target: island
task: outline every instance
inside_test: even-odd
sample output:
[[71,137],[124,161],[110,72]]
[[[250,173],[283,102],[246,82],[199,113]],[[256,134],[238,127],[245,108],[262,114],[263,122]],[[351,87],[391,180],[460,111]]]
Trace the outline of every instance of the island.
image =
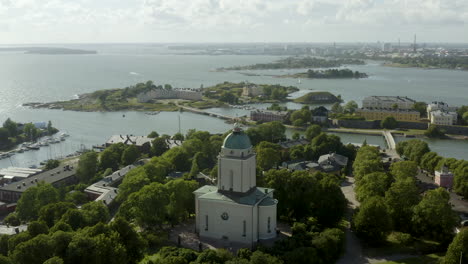
[[417,68],[440,69],[449,69],[464,70],[468,70],[468,57],[460,56],[445,57],[431,56],[420,56],[418,57],[399,57],[391,59],[391,61],[384,63],[384,66],[397,67],[413,67]]
[[201,109],[259,102],[284,102],[289,101],[288,97],[290,93],[298,91],[298,87],[264,84],[255,84],[243,82],[238,83],[224,82],[210,87],[202,88],[173,88],[170,84],[160,85],[155,85],[151,80],[144,83],[140,83],[121,89],[115,89],[101,90],[89,93],[79,95],[77,99],[44,103],[37,102],[24,104],[24,106],[35,108],[42,108],[92,112],[99,111],[119,111],[126,110],[155,112],[156,111],[176,111],[184,107],[188,107]]
[[341,59],[327,59],[312,57],[306,56],[308,57],[291,57],[285,58],[269,63],[263,63],[244,66],[238,66],[218,68],[217,71],[236,70],[258,70],[281,69],[288,69],[311,68],[324,68],[339,67],[343,65],[363,65],[366,63],[362,60],[345,58]]
[[307,72],[292,74],[282,75],[278,75],[275,77],[286,78],[298,78],[321,79],[345,79],[356,78],[354,79],[363,78],[367,78],[368,74],[357,71],[353,71],[349,69],[337,69],[317,70],[313,70],[309,69]]
[[294,99],[294,102],[304,104],[316,104],[320,103],[325,104],[332,104],[338,102],[342,102],[342,100],[340,96],[336,96],[329,92],[317,91],[315,92],[310,92],[298,98]]
[[76,55],[93,54],[97,54],[97,51],[92,50],[72,49],[67,48],[51,47],[10,47],[8,48],[0,48],[0,52],[23,52],[26,54],[32,54],[53,55],[64,55],[69,54]]

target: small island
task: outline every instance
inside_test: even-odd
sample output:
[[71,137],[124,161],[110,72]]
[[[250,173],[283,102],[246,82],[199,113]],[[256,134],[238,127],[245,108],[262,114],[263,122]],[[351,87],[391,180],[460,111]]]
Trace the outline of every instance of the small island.
[[100,90],[95,92],[79,95],[77,99],[45,103],[27,103],[23,105],[34,108],[39,108],[58,109],[76,111],[94,112],[101,111],[121,111],[125,110],[142,111],[176,111],[183,107],[188,107],[202,109],[232,105],[260,102],[284,102],[288,101],[288,95],[299,90],[297,87],[291,86],[271,85],[267,84],[237,83],[224,82],[210,87],[196,89],[194,88],[173,88],[170,84],[160,85],[155,85],[151,80],[145,83],[141,83],[121,89]]
[[368,74],[357,71],[353,71],[349,69],[338,69],[316,70],[312,70],[310,69],[306,72],[293,74],[283,75],[279,75],[275,77],[284,78],[298,78],[321,79],[350,79],[352,78],[356,79],[363,78],[367,78]]
[[52,55],[68,55],[66,54],[74,55],[95,54],[97,54],[97,51],[92,50],[72,49],[67,48],[49,47],[11,47],[9,48],[0,48],[0,52],[23,52],[26,54],[31,54]]
[[332,104],[338,102],[342,102],[342,100],[340,96],[336,96],[329,92],[323,92],[317,91],[319,92],[310,92],[300,97],[295,99],[294,102],[304,104],[316,104],[320,103],[325,104]]
[[340,59],[327,59],[312,57],[290,57],[282,59],[269,63],[265,63],[242,66],[238,66],[222,68],[218,68],[217,71],[236,70],[259,70],[282,69],[288,69],[311,68],[324,68],[339,67],[343,65],[363,65],[366,63],[362,60],[346,58]]

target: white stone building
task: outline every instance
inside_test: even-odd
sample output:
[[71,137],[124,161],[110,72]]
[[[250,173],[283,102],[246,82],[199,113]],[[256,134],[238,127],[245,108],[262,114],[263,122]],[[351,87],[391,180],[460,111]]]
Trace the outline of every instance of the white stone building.
[[432,124],[445,125],[453,125],[457,123],[458,115],[456,111],[456,107],[449,107],[448,103],[434,101],[430,104],[428,104],[427,109],[427,114]]
[[439,110],[435,110],[437,111],[430,111],[429,116],[431,124],[442,125],[453,125],[457,123],[457,119],[458,117],[456,112],[447,112]]
[[362,104],[362,108],[385,109],[393,109],[393,105],[397,105],[398,109],[403,110],[408,110],[412,109],[416,101],[407,97],[395,96],[370,96],[365,98],[364,97]]
[[256,97],[264,94],[264,90],[263,87],[255,85],[247,85],[243,87],[242,96],[245,97]]
[[147,102],[154,99],[174,99],[197,100],[202,100],[202,91],[199,89],[153,89],[147,92],[138,94],[137,97],[138,102],[143,103]]
[[217,186],[206,185],[195,191],[196,232],[202,237],[218,239],[253,246],[260,240],[270,239],[276,237],[277,200],[273,198],[273,189],[264,188],[256,186],[256,155],[253,150],[249,137],[243,132],[241,128],[236,126],[231,134],[226,137],[218,158],[218,181]]

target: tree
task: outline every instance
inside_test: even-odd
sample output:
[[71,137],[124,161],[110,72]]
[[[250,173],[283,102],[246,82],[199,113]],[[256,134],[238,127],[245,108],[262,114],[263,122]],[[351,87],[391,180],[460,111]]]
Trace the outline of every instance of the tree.
[[53,257],[45,261],[43,264],[64,264],[64,262],[62,258],[56,256],[54,257]]
[[161,137],[156,137],[152,142],[151,150],[151,154],[154,156],[160,156],[168,150],[169,150],[169,147],[165,139]]
[[150,180],[143,168],[136,168],[132,170],[124,177],[124,178],[122,183],[120,184],[119,189],[118,196],[117,194],[116,200],[121,203],[128,199],[128,196],[133,193],[138,191],[146,185],[150,184]]
[[27,229],[29,233],[32,237],[35,237],[41,234],[48,234],[49,230],[49,229],[45,222],[39,221],[33,221],[28,224],[28,229]]
[[97,169],[98,162],[97,159],[97,153],[93,151],[89,151],[81,155],[79,161],[76,174],[81,183],[85,183],[89,182],[95,176]]
[[135,263],[139,261],[143,256],[146,247],[146,243],[139,232],[136,231],[134,226],[121,217],[116,217],[110,224],[111,229],[115,231],[119,234],[119,241],[125,248],[127,254],[129,258],[129,263]]
[[420,167],[430,172],[433,172],[438,163],[443,159],[442,157],[438,156],[438,154],[434,152],[426,152],[422,157],[420,161]]
[[174,166],[175,170],[183,172],[188,171],[189,171],[191,166],[189,153],[184,149],[186,148],[179,147],[175,147],[164,153],[162,157]]
[[274,149],[272,148],[257,148],[257,165],[265,171],[270,169],[277,165],[279,165],[278,164],[280,160],[280,153]]
[[54,203],[59,201],[59,195],[58,190],[51,185],[43,183],[40,183],[36,186],[29,188],[23,193],[18,201],[16,211],[20,219],[24,220],[28,220],[37,219],[40,209],[44,206],[49,204]]
[[430,150],[427,143],[421,140],[415,139],[414,139],[406,141],[398,142],[396,148],[398,154],[406,156],[409,160],[414,161],[418,164],[419,164],[421,159],[425,153],[429,152]]
[[155,138],[159,137],[159,134],[155,131],[153,131],[149,133],[147,137],[150,138]]
[[295,140],[299,140],[301,135],[299,134],[301,133],[296,132],[294,134],[293,132],[292,139]]
[[52,123],[49,119],[47,126],[47,131],[48,135],[52,135],[57,132],[52,125]]
[[54,159],[51,159],[47,160],[47,161],[45,165],[45,169],[48,170],[49,170],[59,167],[60,163],[60,161]]
[[36,137],[37,139],[39,133],[36,127],[31,123],[27,123],[26,125],[25,123],[23,130],[25,135],[27,139],[33,141],[31,140],[36,140]]
[[164,185],[169,195],[169,202],[167,206],[167,216],[171,224],[176,224],[188,218],[191,213],[192,215],[195,211],[194,205],[195,203],[193,193],[198,187],[198,183],[195,181],[188,181],[180,179],[176,180],[170,181]]
[[427,104],[424,102],[417,102],[413,105],[413,109],[419,112],[421,116],[422,117],[427,116]]
[[343,108],[339,102],[337,102],[333,104],[331,108],[331,111],[335,113],[343,113]]
[[468,263],[468,254],[466,254],[468,251],[468,230],[467,228],[463,228],[455,237],[452,242],[449,246],[446,254],[443,263],[450,264]]
[[381,123],[381,127],[387,129],[394,129],[398,127],[398,122],[393,116],[389,116],[382,120]]
[[347,102],[344,107],[345,108],[343,108],[345,112],[353,114],[358,107],[358,105],[355,101],[351,100],[352,101]]
[[122,163],[124,166],[132,164],[140,157],[140,152],[138,148],[134,145],[129,145],[124,151],[122,155]]
[[13,213],[7,214],[9,215],[5,217],[3,221],[6,224],[12,226],[19,226],[21,223],[20,218],[19,218],[17,213],[15,212],[11,212]]
[[443,243],[446,243],[452,239],[453,229],[457,226],[459,219],[455,212],[453,212],[449,203],[450,197],[448,192],[442,188],[437,188],[439,189],[427,191],[419,204],[414,207],[412,220],[413,224],[413,227],[417,234],[433,239]]
[[166,215],[166,206],[169,201],[169,194],[166,187],[159,183],[152,183],[145,186],[140,190],[130,195],[128,199],[123,203],[119,210],[119,214],[135,219],[140,226],[144,226],[151,227],[160,226],[164,223]]
[[101,202],[97,201],[93,201],[83,205],[81,208],[81,210],[84,216],[85,222],[85,224],[89,226],[93,226],[99,223],[106,223],[110,218],[109,211],[107,207]]
[[172,138],[174,140],[178,140],[183,141],[184,139],[184,135],[182,133],[178,132],[179,133],[174,134]]
[[418,166],[415,162],[411,161],[401,161],[397,162],[394,162],[390,167],[390,172],[397,180],[401,179],[412,178],[416,176],[418,172]]
[[322,155],[327,154],[334,152],[340,152],[340,151],[343,147],[341,140],[338,136],[334,135],[329,135],[323,132],[317,136],[313,138],[311,144],[313,148],[314,158],[317,159]]
[[31,239],[16,246],[16,247],[12,253],[11,256],[15,263],[22,264],[41,264],[49,258],[53,257],[54,251],[54,244],[51,238],[45,234],[41,234]]
[[444,131],[437,126],[432,124],[428,127],[428,128],[424,133],[424,135],[430,138],[445,138],[446,136]]
[[250,264],[266,264],[264,263],[273,264],[282,264],[283,262],[279,259],[275,257],[257,250],[258,251],[253,252],[250,258]]
[[67,202],[58,202],[54,203],[51,203],[44,206],[39,210],[39,220],[44,222],[46,223],[48,227],[50,227],[54,226],[56,222],[60,220],[63,214],[64,214],[70,209],[76,208],[74,204]]
[[383,172],[374,172],[365,175],[356,182],[356,198],[362,202],[366,201],[375,196],[379,196],[384,197],[385,193],[389,187],[391,182],[391,178],[387,174]]
[[398,178],[390,187],[385,194],[385,202],[387,206],[389,214],[393,222],[394,227],[397,231],[408,232],[412,229],[411,223],[411,219],[413,214],[413,208],[418,204],[420,200],[419,191],[416,185],[414,178],[407,177],[405,178]]
[[391,230],[392,226],[391,219],[388,213],[386,206],[382,197],[376,196],[363,202],[359,208],[358,212],[354,216],[353,220],[354,230],[356,231],[357,235],[368,241],[372,241],[374,243],[379,243],[383,242]]
[[118,148],[113,146],[117,146],[116,145],[112,145],[104,150],[100,155],[99,164],[99,169],[103,171],[109,168],[115,171],[118,169],[122,159],[122,152],[116,151]]
[[12,121],[10,118],[6,118],[8,119],[3,123],[3,128],[5,128],[8,132],[8,136],[6,137],[16,137],[18,133],[17,123]]
[[8,146],[10,144],[9,133],[7,129],[5,128],[0,128],[0,146]]
[[462,120],[466,123],[464,124],[468,124],[468,111],[466,112],[462,115]]
[[316,136],[320,135],[322,131],[320,126],[318,125],[312,125],[308,127],[305,133],[306,138],[310,141],[316,137]]

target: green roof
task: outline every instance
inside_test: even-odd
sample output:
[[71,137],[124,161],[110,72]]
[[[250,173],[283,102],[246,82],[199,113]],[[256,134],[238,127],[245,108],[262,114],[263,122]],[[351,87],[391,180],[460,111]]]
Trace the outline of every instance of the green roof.
[[225,194],[215,191],[210,192],[203,194],[198,198],[208,200],[215,200],[222,201],[239,204],[249,205],[253,205],[257,203],[260,199],[264,199],[260,204],[260,206],[269,206],[275,204],[276,200],[270,197],[265,197],[266,193],[266,189],[267,189],[271,192],[273,189],[264,188],[258,187],[253,190],[245,194],[231,194],[225,193]]
[[252,145],[250,140],[248,136],[242,131],[235,131],[231,133],[225,138],[223,146],[226,148],[231,149],[247,149],[251,147]]

